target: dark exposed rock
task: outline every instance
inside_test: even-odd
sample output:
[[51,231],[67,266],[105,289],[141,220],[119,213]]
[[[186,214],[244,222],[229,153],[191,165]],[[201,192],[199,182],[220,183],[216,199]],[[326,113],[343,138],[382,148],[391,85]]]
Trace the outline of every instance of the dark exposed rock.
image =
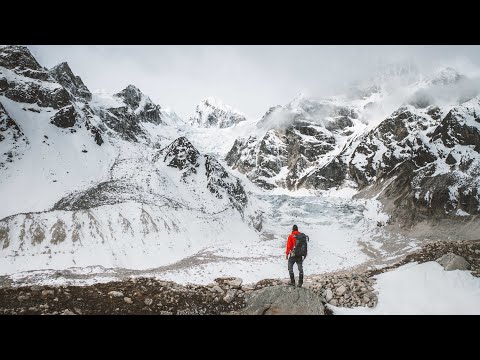
[[0,46],[0,66],[4,67],[20,75],[30,78],[47,81],[51,80],[49,74],[39,64],[26,46],[10,45],[5,46]]
[[[307,99],[302,96],[297,96],[292,102],[283,107],[279,106],[270,108],[257,124],[258,128],[267,130],[266,134],[260,138],[251,135],[248,139],[237,139],[226,157],[228,165],[246,175],[251,181],[264,188],[271,189],[280,186],[291,190],[305,187],[323,189],[332,186],[337,186],[347,178],[344,174],[335,174],[335,179],[322,181],[322,173],[332,173],[337,165],[344,162],[339,160],[328,166],[322,160],[337,148],[337,137],[350,136],[353,132],[352,127],[358,116],[356,110],[348,106],[338,105],[337,101]],[[304,180],[310,177],[309,181]]]
[[[213,157],[209,155],[204,155],[205,167],[205,175],[208,181],[207,186],[208,190],[220,199],[227,196],[232,206],[242,213],[248,201],[246,193],[241,184],[240,180],[229,174],[221,164]],[[157,154],[156,159],[162,159],[168,166],[176,168],[183,172],[182,176],[186,178],[192,174],[197,174],[201,159],[201,155],[186,137],[180,137]]]
[[128,87],[113,96],[122,101],[125,105],[114,108],[104,109],[98,109],[97,113],[107,127],[119,134],[121,138],[128,141],[137,142],[140,138],[149,139],[149,135],[140,123],[149,122],[158,125],[164,123],[161,107],[155,104],[135,86],[129,85]]
[[120,92],[114,95],[115,96],[123,99],[126,104],[133,109],[135,109],[139,107],[141,100],[143,95],[139,89],[132,85],[128,85],[127,87]]
[[[247,139],[237,139],[226,157],[227,164],[234,169],[246,174],[249,179],[258,185],[266,189],[272,189],[279,185],[291,189],[297,188],[300,177],[306,168],[315,164],[321,156],[333,150],[335,142],[334,138],[325,134],[318,128],[309,123],[305,124],[297,121],[294,125],[289,126],[285,130],[271,129],[259,141],[252,136]],[[285,166],[288,170],[286,177],[274,184],[265,179],[276,177]]]
[[445,160],[446,163],[450,165],[452,165],[456,164],[457,161],[456,160],[452,155],[450,152]]
[[233,206],[243,214],[243,210],[247,204],[248,200],[247,196],[239,179],[236,178],[229,174],[221,164],[212,156],[206,155],[205,160],[206,175],[208,179],[207,188],[219,198],[223,198],[222,192],[226,191],[228,197]]
[[427,114],[433,118],[435,120],[440,120],[441,118],[441,111],[439,107],[433,106],[435,107],[433,107],[427,111]]
[[335,120],[327,124],[326,127],[327,129],[332,131],[336,130],[340,130],[349,127],[353,126],[353,123],[350,117],[343,115],[345,116],[340,116],[335,118]]
[[61,109],[54,114],[51,118],[50,122],[58,127],[62,128],[66,128],[73,127],[76,123],[79,118],[78,114],[76,110],[73,106],[74,105],[70,105],[66,107]]
[[91,133],[94,138],[95,141],[99,146],[103,144],[103,142],[104,142],[99,129],[91,124],[88,118],[85,121],[85,126]]
[[104,124],[114,131],[119,134],[121,138],[128,141],[137,142],[139,137],[146,137],[146,132],[139,123],[137,118],[133,114],[129,113],[127,107],[121,107],[112,109],[99,111],[99,117],[103,120]]
[[14,78],[7,78],[3,76],[0,69],[0,93],[13,101],[32,104],[35,103],[41,107],[51,107],[59,109],[70,104],[70,97],[67,91],[62,87],[54,82],[54,80],[46,70],[39,65],[26,46],[0,46],[0,67],[4,67],[14,72],[18,76]]
[[[135,86],[131,85],[113,96],[122,99],[127,106],[127,114],[134,115],[136,122],[149,122],[157,125],[162,123],[161,107],[155,104]],[[121,111],[124,111],[122,107],[122,110],[117,111],[115,115],[120,116]],[[124,116],[125,112],[123,112]]]
[[[432,141],[439,139],[442,141],[445,146],[451,148],[456,144],[465,145],[473,145],[475,150],[480,153],[480,128],[467,125],[463,120],[464,115],[463,115],[455,109],[452,109],[445,117],[433,133]],[[480,120],[480,115],[478,117]]]
[[200,156],[200,154],[196,148],[192,145],[188,139],[184,137],[180,137],[173,142],[164,149],[160,150],[159,155],[163,158],[163,162],[166,162],[168,166],[177,168],[180,170],[185,170],[184,175],[197,172],[196,170],[199,166],[198,160]]
[[14,101],[22,103],[36,104],[41,107],[51,107],[55,109],[59,109],[68,105],[70,105],[70,97],[67,91],[62,87],[45,87],[42,83],[24,81],[26,82],[7,81],[0,78],[0,94],[1,94]]
[[346,179],[347,167],[341,160],[335,159],[333,161],[322,167],[305,176],[298,181],[298,186],[300,187],[326,190],[332,188],[341,186],[345,179]]
[[50,74],[66,89],[73,95],[76,97],[89,101],[92,99],[92,95],[79,76],[75,76],[67,63],[64,62],[50,69]]

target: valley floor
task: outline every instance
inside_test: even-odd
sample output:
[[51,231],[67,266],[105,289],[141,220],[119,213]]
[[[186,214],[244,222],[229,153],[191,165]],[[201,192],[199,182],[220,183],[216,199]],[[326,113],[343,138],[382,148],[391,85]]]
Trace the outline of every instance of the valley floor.
[[[431,242],[392,265],[377,269],[344,271],[306,276],[304,286],[318,295],[326,305],[326,313],[343,314],[480,314],[480,240],[474,241],[443,241]],[[253,293],[267,286],[286,284],[286,279],[265,279],[253,284],[243,284],[239,278],[218,278],[208,285],[188,284],[183,285],[150,277],[134,276],[120,280],[84,285],[62,285],[56,286],[28,285],[4,279],[0,291],[0,314],[49,314],[53,315],[68,314],[159,314],[166,315],[181,314],[200,315],[230,314],[244,308]],[[450,251],[465,258],[471,266],[469,271],[445,271],[435,260]]]

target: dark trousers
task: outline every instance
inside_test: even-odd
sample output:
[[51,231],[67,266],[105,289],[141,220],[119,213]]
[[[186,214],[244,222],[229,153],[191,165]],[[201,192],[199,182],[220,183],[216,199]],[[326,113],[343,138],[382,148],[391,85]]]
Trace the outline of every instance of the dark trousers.
[[293,275],[293,267],[294,263],[296,263],[299,271],[299,273],[303,278],[303,257],[301,256],[293,256],[295,257],[290,256],[288,260],[288,270],[290,275]]

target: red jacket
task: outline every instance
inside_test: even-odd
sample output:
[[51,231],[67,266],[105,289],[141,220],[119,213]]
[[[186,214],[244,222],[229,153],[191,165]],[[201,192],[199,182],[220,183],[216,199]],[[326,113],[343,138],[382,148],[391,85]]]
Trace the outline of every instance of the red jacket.
[[290,252],[294,248],[296,243],[296,238],[293,236],[301,233],[298,231],[292,231],[288,238],[286,248],[286,255],[288,256]]

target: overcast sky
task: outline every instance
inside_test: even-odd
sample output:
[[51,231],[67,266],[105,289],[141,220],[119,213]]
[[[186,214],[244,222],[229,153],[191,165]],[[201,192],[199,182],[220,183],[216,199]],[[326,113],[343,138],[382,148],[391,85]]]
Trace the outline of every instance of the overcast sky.
[[113,94],[132,83],[162,107],[170,107],[181,116],[186,118],[194,112],[196,104],[208,96],[218,97],[225,103],[245,113],[248,117],[259,118],[272,106],[285,104],[300,92],[315,97],[335,94],[352,81],[363,79],[371,75],[378,65],[391,62],[406,61],[415,63],[420,70],[426,73],[443,66],[454,66],[461,72],[468,73],[480,68],[480,46],[331,46],[268,46],[264,45],[246,46],[209,46],[193,45],[166,46],[60,45],[36,45],[28,46],[40,64],[49,68],[66,60],[75,74],[80,76],[91,91],[102,89]]

